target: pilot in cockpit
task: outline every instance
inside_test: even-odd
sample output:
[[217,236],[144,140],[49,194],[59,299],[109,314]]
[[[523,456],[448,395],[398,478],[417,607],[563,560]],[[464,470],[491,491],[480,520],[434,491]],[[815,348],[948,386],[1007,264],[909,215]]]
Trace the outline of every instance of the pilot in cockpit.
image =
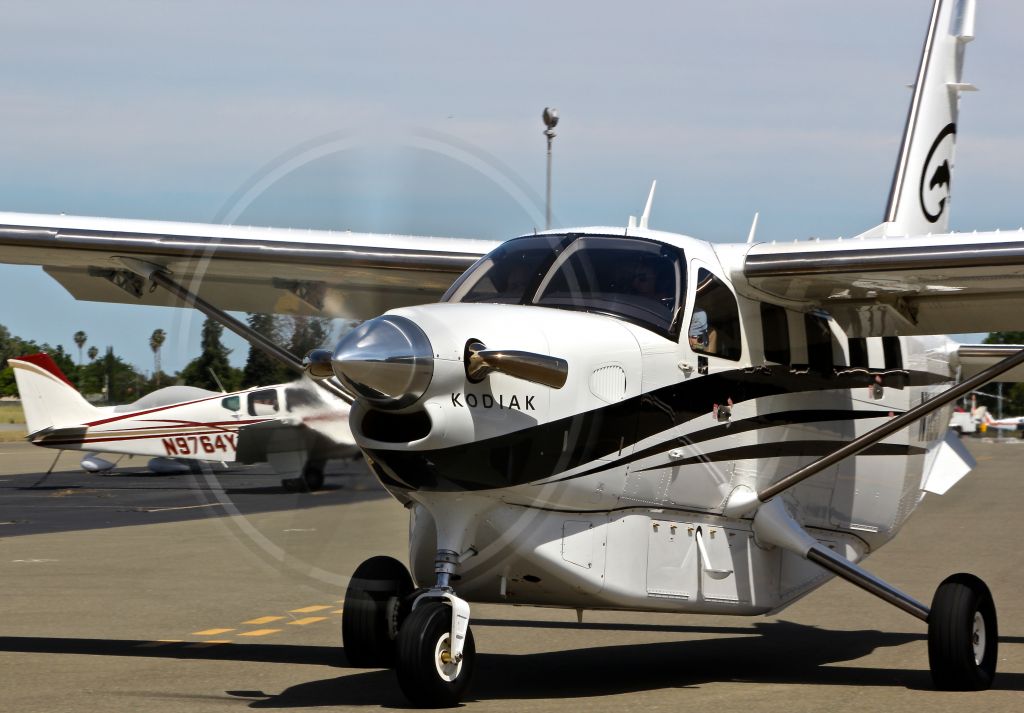
[[694,308],[688,331],[688,338],[691,349],[696,352],[715,354],[717,347],[717,335],[715,329],[710,326],[706,311],[700,308]]

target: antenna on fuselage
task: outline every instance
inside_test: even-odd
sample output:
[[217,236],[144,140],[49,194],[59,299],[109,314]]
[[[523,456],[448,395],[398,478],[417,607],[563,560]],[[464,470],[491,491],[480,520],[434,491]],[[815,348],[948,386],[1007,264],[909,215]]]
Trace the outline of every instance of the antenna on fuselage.
[[656,184],[656,180],[654,180],[643,212],[638,225],[636,216],[630,215],[628,219],[626,235],[631,230],[636,228],[647,229]]
[[754,240],[758,223],[759,213],[755,212],[751,227],[749,232],[747,240],[747,244],[752,244]]
[[639,229],[648,229],[648,222],[653,201],[656,184],[656,180],[654,180],[651,187],[644,210],[639,222]]

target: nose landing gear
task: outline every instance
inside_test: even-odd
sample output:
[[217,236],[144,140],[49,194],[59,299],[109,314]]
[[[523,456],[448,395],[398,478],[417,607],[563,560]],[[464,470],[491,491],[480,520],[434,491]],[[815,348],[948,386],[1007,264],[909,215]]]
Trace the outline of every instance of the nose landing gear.
[[449,581],[462,557],[454,551],[439,550],[435,562],[436,582],[434,588],[414,590],[412,579],[404,565],[390,557],[378,556],[363,562],[354,573],[346,592],[342,618],[342,632],[346,655],[351,665],[358,667],[395,667],[400,688],[414,705],[433,708],[455,706],[460,702],[470,682],[475,662],[475,643],[469,625],[470,607],[466,601],[456,596]]
[[468,686],[475,662],[475,645],[472,633],[467,626],[460,654],[453,653],[452,627],[453,607],[439,601],[432,600],[419,605],[402,624],[397,641],[397,674],[400,688],[413,704],[423,707],[450,707],[459,704]]

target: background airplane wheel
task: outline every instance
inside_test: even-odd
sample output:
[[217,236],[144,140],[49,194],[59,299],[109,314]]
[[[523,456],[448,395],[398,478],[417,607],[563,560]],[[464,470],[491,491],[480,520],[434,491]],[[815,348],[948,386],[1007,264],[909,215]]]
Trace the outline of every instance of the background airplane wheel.
[[983,690],[990,687],[995,673],[998,647],[998,632],[995,608],[991,593],[983,581],[973,575],[961,573],[950,576],[940,584],[934,597],[928,623],[929,661],[933,685],[939,690]]
[[403,692],[414,705],[431,708],[456,706],[461,700],[471,679],[475,658],[475,645],[471,630],[467,629],[463,660],[457,664],[446,659],[450,652],[451,607],[439,602],[428,602],[422,604],[409,615],[399,632],[397,647],[397,672],[399,684]]
[[316,460],[308,459],[304,466],[302,476],[305,482],[306,487],[311,491],[319,490],[323,487],[325,479],[324,473],[326,462],[321,460]]
[[346,591],[342,615],[342,638],[346,656],[352,667],[390,667],[394,665],[399,619],[399,608],[403,599],[413,591],[413,582],[407,568],[400,562],[391,557],[377,556],[364,561],[354,572]]

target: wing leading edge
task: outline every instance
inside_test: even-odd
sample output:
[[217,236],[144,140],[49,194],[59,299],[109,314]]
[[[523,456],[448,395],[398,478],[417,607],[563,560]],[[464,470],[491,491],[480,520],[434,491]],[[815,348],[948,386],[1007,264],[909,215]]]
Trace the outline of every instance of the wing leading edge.
[[203,298],[224,310],[360,318],[372,317],[391,308],[436,300],[462,272],[497,245],[496,241],[326,231],[300,230],[51,215],[0,213],[0,250],[6,263],[39,265],[79,300],[167,306],[180,306],[169,293],[139,285],[127,272],[122,258],[140,260],[163,268]]
[[1019,309],[1024,299],[1024,230],[993,232],[939,234],[913,238],[858,238],[753,245],[740,255],[738,246],[717,246],[724,262],[730,262],[736,288],[754,299],[782,303],[804,310],[819,309],[829,312],[852,336],[917,335],[998,331],[1024,328],[1024,310]]

